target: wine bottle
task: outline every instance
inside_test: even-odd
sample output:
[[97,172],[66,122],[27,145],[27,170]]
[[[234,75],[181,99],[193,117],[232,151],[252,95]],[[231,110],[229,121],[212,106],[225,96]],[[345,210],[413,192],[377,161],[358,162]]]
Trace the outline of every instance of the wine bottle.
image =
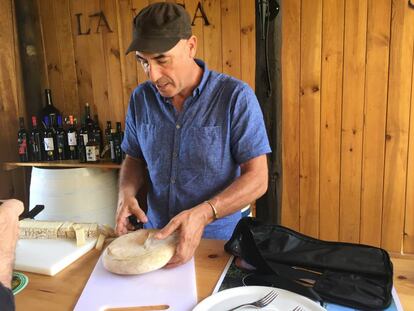
[[68,145],[68,159],[73,160],[78,159],[78,154],[77,137],[77,133],[76,128],[74,124],[74,120],[73,115],[69,115],[69,127],[67,131]]
[[24,124],[24,118],[20,116],[19,121],[19,130],[17,135],[18,137],[18,150],[19,158],[20,162],[28,162],[29,160],[29,153],[28,138],[29,136]]
[[98,116],[96,113],[94,116],[94,123],[92,132],[95,140],[99,148],[99,154],[101,154],[103,150],[102,131],[99,125],[99,121]]
[[[91,117],[90,108],[90,107],[89,103],[86,103],[85,106],[85,114],[84,118],[86,129],[87,129],[88,139],[89,140],[93,134],[94,123]],[[85,142],[85,146],[86,144],[88,142]]]
[[101,158],[102,157],[110,158],[111,144],[110,146],[111,136],[111,132],[112,126],[111,121],[107,121],[106,123],[107,123],[104,133],[104,141],[103,146],[104,144],[103,150],[101,154]]
[[116,122],[116,131],[114,139],[114,144],[115,158],[115,162],[119,164],[121,164],[123,159],[123,152],[121,148],[121,144],[123,139],[123,133],[121,127],[121,122]]
[[43,120],[46,128],[44,132],[44,136],[43,140],[44,142],[45,156],[45,160],[48,161],[54,161],[56,158],[56,148],[55,150],[56,142],[56,137],[54,128],[51,125],[53,118],[49,118],[48,116],[45,116]]
[[57,123],[52,123],[52,119],[51,116],[54,116],[54,121],[58,120],[57,119],[57,116],[60,115],[60,111],[53,105],[52,94],[52,93],[50,89],[45,89],[45,107],[41,110],[41,116],[43,121],[45,116],[49,117],[50,125],[55,128],[56,124]]
[[115,142],[116,130],[114,129],[112,129],[110,130],[111,134],[109,138],[110,138],[110,153],[111,161],[115,163],[116,162],[115,151]]
[[78,138],[79,136],[78,143],[78,152],[79,162],[83,163],[87,161],[86,158],[86,146],[88,142],[88,132],[85,123],[84,119],[81,123],[81,129],[80,127]]
[[30,132],[30,137],[31,155],[32,161],[42,161],[43,159],[43,140],[42,135],[38,128],[36,116],[32,116],[32,128]]
[[60,160],[66,160],[67,144],[67,136],[66,132],[63,127],[62,122],[62,116],[58,114],[57,119],[57,127],[56,132],[57,152],[57,159]]

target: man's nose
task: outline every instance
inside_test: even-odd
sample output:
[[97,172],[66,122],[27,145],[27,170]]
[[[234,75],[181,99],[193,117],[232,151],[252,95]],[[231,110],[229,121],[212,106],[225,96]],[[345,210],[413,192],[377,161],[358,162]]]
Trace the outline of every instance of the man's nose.
[[155,83],[157,81],[161,78],[162,75],[160,66],[159,66],[156,64],[152,64],[149,66],[148,73],[149,77],[151,81]]

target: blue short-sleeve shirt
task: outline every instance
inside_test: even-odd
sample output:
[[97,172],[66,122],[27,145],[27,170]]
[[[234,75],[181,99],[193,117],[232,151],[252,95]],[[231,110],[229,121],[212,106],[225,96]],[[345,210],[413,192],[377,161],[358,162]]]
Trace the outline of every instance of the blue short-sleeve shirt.
[[[271,152],[267,136],[262,113],[255,94],[247,84],[230,76],[212,71],[200,60],[195,60],[204,71],[201,81],[190,97],[185,100],[182,111],[178,112],[167,98],[162,97],[150,81],[144,82],[135,89],[131,96],[126,121],[125,132],[122,148],[126,154],[136,158],[143,158],[147,165],[150,179],[146,228],[163,228],[170,219],[182,211],[191,208],[216,195],[232,183],[240,174],[240,164],[260,155]],[[209,224],[204,231],[203,238],[229,239],[241,215],[239,211]]]

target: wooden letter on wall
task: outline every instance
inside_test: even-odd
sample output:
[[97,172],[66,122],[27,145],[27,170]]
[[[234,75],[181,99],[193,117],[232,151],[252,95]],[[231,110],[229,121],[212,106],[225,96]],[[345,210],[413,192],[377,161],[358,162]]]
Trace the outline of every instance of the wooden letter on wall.
[[[107,27],[108,31],[109,32],[113,32],[109,25],[108,21],[107,21],[106,17],[102,11],[99,12],[88,16],[91,17],[96,17],[98,16],[99,18],[96,30],[96,33],[99,33],[99,29],[102,25],[103,26]],[[103,24],[100,22],[103,21]]]
[[90,18],[97,17],[99,17],[96,30],[96,33],[99,33],[99,28],[102,27],[106,27],[108,30],[108,32],[113,32],[110,26],[106,17],[102,11],[89,15],[89,28],[86,32],[82,32],[81,25],[81,17],[84,13],[79,13],[75,14],[77,21],[77,35],[89,35],[91,31],[90,24]]
[[[198,18],[202,18],[204,20],[204,24],[205,26],[209,26],[210,24],[208,20],[207,15],[206,15],[202,5],[200,1],[199,1],[195,12],[194,15],[191,25],[194,26],[195,24],[195,19]],[[197,12],[200,11],[201,15],[197,15]]]
[[86,35],[90,34],[90,27],[86,32],[82,33],[81,26],[81,19],[82,13],[79,13],[75,14],[75,15],[77,19],[77,35]]

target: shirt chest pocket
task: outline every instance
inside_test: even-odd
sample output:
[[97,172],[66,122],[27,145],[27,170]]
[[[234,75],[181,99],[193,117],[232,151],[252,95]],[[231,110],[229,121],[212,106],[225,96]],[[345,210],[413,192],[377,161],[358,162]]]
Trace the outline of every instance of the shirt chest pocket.
[[193,127],[188,129],[187,133],[183,135],[181,143],[180,162],[182,169],[188,169],[193,171],[193,173],[201,173],[204,175],[215,175],[220,173],[223,165],[223,152],[225,143],[222,138],[223,136],[221,126],[209,126],[207,127]]

